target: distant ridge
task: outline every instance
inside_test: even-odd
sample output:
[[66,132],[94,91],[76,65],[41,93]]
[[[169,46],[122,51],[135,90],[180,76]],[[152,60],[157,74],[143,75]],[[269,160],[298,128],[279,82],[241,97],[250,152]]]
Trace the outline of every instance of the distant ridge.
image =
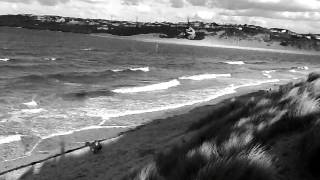
[[254,25],[226,24],[220,25],[214,22],[207,23],[199,21],[174,23],[168,22],[142,22],[122,21],[98,19],[86,19],[66,17],[56,16],[43,16],[28,14],[24,14],[22,15],[4,15],[0,16],[0,26],[17,27],[31,29],[69,32],[90,34],[93,33],[105,33],[122,36],[126,36],[155,33],[160,34],[159,37],[164,38],[188,38],[186,31],[187,27],[192,27],[196,32],[196,36],[191,40],[201,40],[208,36],[216,36],[221,39],[231,39],[230,41],[240,42],[240,41],[245,40],[263,42],[268,46],[275,43],[285,47],[291,47],[303,50],[311,50],[320,51],[320,34],[300,34],[287,29],[275,28],[267,28]]

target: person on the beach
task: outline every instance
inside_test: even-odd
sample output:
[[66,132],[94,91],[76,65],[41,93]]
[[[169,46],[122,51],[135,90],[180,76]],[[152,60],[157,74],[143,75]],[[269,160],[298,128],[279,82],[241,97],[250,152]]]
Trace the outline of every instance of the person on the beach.
[[90,143],[91,142],[86,142],[86,146],[89,146],[90,147],[90,151],[91,151],[95,154],[99,152],[100,150],[101,152],[102,147],[101,143],[99,141],[95,140],[94,142]]

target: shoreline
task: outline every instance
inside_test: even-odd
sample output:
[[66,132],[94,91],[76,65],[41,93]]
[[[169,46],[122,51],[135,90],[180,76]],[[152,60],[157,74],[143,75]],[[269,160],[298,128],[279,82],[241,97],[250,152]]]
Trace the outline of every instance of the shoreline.
[[202,40],[190,40],[186,39],[168,38],[160,38],[158,34],[144,34],[128,36],[119,36],[103,33],[99,34],[90,34],[89,36],[99,37],[106,38],[112,38],[126,40],[131,40],[144,42],[151,43],[170,44],[190,46],[205,47],[219,48],[230,49],[245,50],[256,51],[260,51],[276,53],[296,54],[299,55],[310,55],[319,56],[320,52],[316,51],[301,50],[293,48],[284,47],[279,45],[267,46],[263,44],[267,43],[256,42],[244,41],[244,43],[233,43],[232,40],[221,40],[215,37],[210,38],[206,38]]
[[[120,119],[129,117],[134,118],[142,118],[149,119],[144,123],[132,128],[126,128],[110,129],[105,132],[98,130],[102,130],[105,128],[93,129],[89,129],[87,133],[84,131],[78,131],[78,138],[81,139],[92,133],[94,136],[99,135],[105,139],[101,142],[105,145],[107,145],[110,139],[117,138],[124,136],[133,131],[139,131],[140,128],[154,123],[157,121],[166,121],[173,118],[178,118],[187,114],[192,114],[192,112],[208,108],[209,107],[214,106],[225,100],[255,92],[267,89],[271,87],[273,89],[285,83],[280,81],[275,84],[274,82],[266,83],[258,85],[249,86],[236,88],[236,92],[223,95],[209,101],[186,106],[174,109],[167,110],[158,112],[153,112],[141,114],[130,115],[119,117]],[[47,151],[39,152],[31,155],[14,161],[9,161],[5,162],[6,165],[2,167],[0,173],[6,171],[10,171],[2,176],[18,177],[21,172],[24,172],[35,164],[39,164],[33,162],[39,162],[44,163],[48,161],[43,159],[52,159],[58,158],[61,156],[68,155],[72,156],[81,153],[89,152],[87,147],[86,149],[84,145],[80,147],[66,148],[62,150],[49,153],[49,155]],[[74,134],[69,135],[65,135],[52,137],[52,139],[47,139],[55,141],[55,145],[61,145],[61,142],[57,142],[60,140],[72,139],[72,136],[77,136]],[[49,142],[49,144],[45,144],[37,148],[41,149],[47,146],[51,146]],[[96,137],[91,139],[92,141],[97,139]],[[67,154],[63,152],[72,152]],[[9,169],[16,169],[13,171]],[[8,178],[11,179],[17,179],[15,178]],[[0,164],[4,164],[2,161]],[[108,135],[106,138],[106,133]]]

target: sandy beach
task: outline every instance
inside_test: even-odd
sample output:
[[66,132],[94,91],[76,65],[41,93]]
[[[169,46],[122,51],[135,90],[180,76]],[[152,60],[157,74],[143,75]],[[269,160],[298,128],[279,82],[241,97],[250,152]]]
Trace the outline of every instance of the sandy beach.
[[320,52],[316,51],[301,50],[292,47],[288,47],[282,46],[277,43],[268,43],[260,41],[254,40],[243,40],[239,41],[235,38],[223,39],[219,38],[216,36],[212,36],[206,37],[202,40],[190,40],[186,39],[168,38],[160,38],[158,34],[143,34],[123,37],[107,34],[93,34],[90,36],[103,37],[121,39],[128,39],[145,42],[156,43],[175,44],[182,45],[195,46],[208,47],[221,48],[246,50],[259,51],[271,52],[280,53],[294,54],[313,55],[320,55]]
[[[219,97],[209,102],[204,103],[164,112],[149,113],[131,116],[120,117],[123,118],[142,118],[149,119],[149,122],[136,128],[111,128],[93,129],[81,131],[68,135],[56,136],[41,143],[37,148],[37,152],[27,157],[8,162],[1,163],[1,172],[11,171],[0,176],[0,177],[7,180],[22,179],[51,179],[54,177],[57,179],[99,179],[103,178],[110,179],[119,179],[128,172],[143,166],[148,162],[153,159],[154,155],[165,150],[175,144],[179,143],[183,140],[185,131],[189,128],[191,124],[206,116],[215,109],[223,106],[225,102],[229,102],[234,97],[242,96],[248,99],[254,94],[264,91],[269,88],[276,89],[278,86],[274,84],[265,84],[257,86],[239,88],[236,93]],[[96,154],[92,154],[87,147],[67,143],[75,139],[80,142],[91,141],[95,139],[107,139],[102,141],[103,147],[102,152]],[[53,147],[61,147],[55,151],[47,151]],[[18,170],[10,171],[15,168]],[[278,82],[281,84],[285,82]]]

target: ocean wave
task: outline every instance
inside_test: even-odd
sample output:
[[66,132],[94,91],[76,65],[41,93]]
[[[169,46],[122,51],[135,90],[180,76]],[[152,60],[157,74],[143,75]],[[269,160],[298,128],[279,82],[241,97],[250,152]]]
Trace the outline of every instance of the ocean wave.
[[243,65],[246,63],[242,61],[225,61],[224,63],[232,65]]
[[304,70],[309,70],[309,67],[305,66],[300,66],[302,67],[297,67],[297,69]]
[[24,103],[21,103],[24,105],[30,107],[34,107],[38,106],[38,103],[36,101],[35,102],[33,98],[32,101]]
[[267,62],[265,61],[249,61],[245,63],[249,64],[267,64]]
[[77,87],[82,86],[82,84],[76,83],[69,83],[67,82],[62,84],[69,86],[73,86]]
[[104,96],[110,96],[114,94],[112,91],[106,90],[97,90],[95,91],[84,91],[74,92],[63,94],[61,95],[63,99],[68,100],[75,100],[88,98],[92,98]]
[[155,84],[144,86],[139,87],[123,88],[112,90],[112,92],[119,93],[130,93],[145,92],[152,91],[163,90],[168,89],[172,87],[179,86],[180,84],[181,83],[177,80],[176,79],[166,82]]
[[266,71],[262,71],[263,75],[267,77],[267,78],[271,78],[273,77],[269,74],[276,71],[274,70],[264,70]]
[[177,104],[166,105],[164,106],[141,110],[127,110],[123,112],[119,113],[115,113],[111,114],[106,112],[97,110],[90,112],[89,111],[86,115],[94,117],[100,117],[104,120],[98,125],[103,125],[111,118],[124,116],[138,114],[148,113],[153,112],[157,112],[167,110],[180,108],[186,106],[194,105],[194,104],[206,102],[214,99],[224,95],[231,94],[237,92],[234,90],[238,87],[230,86],[219,90],[215,90],[215,91],[212,95],[206,96],[206,99],[188,101],[188,102]]
[[5,144],[14,142],[19,141],[21,141],[21,135],[11,135],[7,136],[0,136],[0,144]]
[[91,48],[84,48],[80,50],[84,51],[93,51],[95,49]]
[[231,77],[231,74],[201,74],[199,75],[189,76],[185,76],[179,77],[179,79],[184,80],[197,80],[197,81],[210,79],[214,79],[220,77]]
[[309,67],[307,66],[301,66],[297,67],[293,67],[288,71],[294,73],[300,72],[297,70],[309,70]]
[[[141,110],[129,110],[122,112],[117,113],[113,113],[107,112],[103,110],[98,110],[94,109],[86,114],[86,115],[94,117],[99,117],[103,119],[103,121],[98,125],[102,125],[104,124],[111,118],[124,116],[138,114],[148,113],[152,112],[156,112],[165,110],[181,108],[182,107],[192,105],[199,103],[203,103],[215,99],[224,95],[235,93],[238,88],[248,87],[251,86],[255,86],[267,83],[275,83],[281,81],[278,79],[272,79],[268,80],[253,81],[238,85],[233,85],[233,84],[225,88],[224,88],[217,90],[215,89],[213,94],[209,95],[204,99],[196,100],[192,100],[184,103],[167,105],[164,106]],[[208,90],[211,91],[213,90]]]
[[135,68],[131,68],[121,69],[115,69],[110,71],[116,72],[131,71],[138,71],[149,72],[150,70],[150,68],[148,67],[139,67]]
[[22,109],[21,111],[22,113],[31,114],[37,114],[43,112],[47,111],[46,110],[42,108],[39,108],[35,109]]
[[102,126],[98,125],[96,126],[90,126],[74,130],[73,130],[62,132],[51,134],[47,136],[41,137],[41,140],[49,139],[54,137],[68,135],[73,134],[73,133],[82,131],[98,129],[103,129],[120,128],[127,128],[132,126]]
[[269,79],[271,80],[266,80],[254,81],[243,84],[242,85],[234,86],[235,89],[241,88],[243,87],[256,86],[269,83],[273,83],[280,82],[280,80],[278,79]]
[[0,58],[0,61],[6,62],[12,60],[9,58]]
[[106,76],[107,77],[111,77],[111,75],[115,73],[114,72],[107,70],[108,71],[92,72],[71,72],[52,74],[43,74],[45,75],[40,74],[36,74],[19,77],[17,79],[18,81],[22,81],[23,83],[28,82],[40,83],[47,82],[53,82],[62,81],[66,81],[70,83],[92,83],[95,81],[100,81],[98,80],[105,81]]
[[56,61],[58,59],[55,57],[46,57],[48,58],[44,58],[44,60],[51,61]]

